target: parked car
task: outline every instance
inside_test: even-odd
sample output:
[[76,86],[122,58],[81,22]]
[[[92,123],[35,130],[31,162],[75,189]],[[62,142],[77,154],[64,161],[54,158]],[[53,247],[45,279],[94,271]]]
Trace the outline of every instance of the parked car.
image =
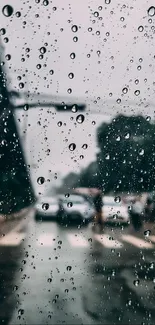
[[36,209],[35,218],[36,220],[43,219],[52,219],[57,218],[59,211],[59,206],[58,199],[54,197],[41,197],[43,198],[39,198],[38,202],[37,202],[35,207]]
[[66,222],[66,223],[70,223],[74,221],[76,222],[80,222],[80,224],[87,224],[93,218],[95,214],[95,210],[92,205],[81,196],[79,195],[70,195],[69,197],[61,196],[59,199],[59,204],[60,208],[59,213],[59,221],[63,223]]
[[114,197],[110,196],[104,196],[103,198],[102,217],[103,222],[105,222],[110,223],[108,222],[116,223],[121,224],[119,223],[124,223],[128,224],[130,221],[130,219],[127,206],[121,201],[119,203]]

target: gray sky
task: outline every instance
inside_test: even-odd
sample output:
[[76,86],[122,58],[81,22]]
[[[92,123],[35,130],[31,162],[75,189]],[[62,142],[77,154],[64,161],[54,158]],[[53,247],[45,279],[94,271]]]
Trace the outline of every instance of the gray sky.
[[[96,0],[90,1],[75,0],[71,1],[66,0],[50,1],[48,6],[44,6],[42,0],[38,4],[34,1],[27,1],[25,5],[23,0],[11,1],[7,2],[14,7],[14,14],[10,17],[5,17],[0,9],[0,16],[1,28],[6,28],[6,35],[0,37],[5,48],[5,54],[11,54],[11,60],[5,63],[9,77],[8,84],[9,88],[19,90],[19,82],[24,82],[25,86],[21,91],[37,92],[55,96],[84,98],[89,101],[91,97],[93,99],[89,108],[89,114],[85,116],[84,124],[75,124],[76,114],[56,114],[48,113],[46,109],[40,110],[36,109],[26,112],[20,112],[20,120],[19,125],[21,134],[23,132],[24,120],[23,114],[28,114],[26,140],[25,144],[27,161],[38,166],[33,176],[35,182],[38,175],[47,177],[49,168],[54,172],[59,172],[63,175],[70,171],[77,171],[95,159],[97,149],[95,143],[96,129],[101,122],[108,120],[119,111],[129,114],[138,112],[154,117],[154,97],[155,79],[154,75],[155,65],[154,50],[155,16],[149,17],[147,10],[152,5],[151,1],[142,0],[130,1],[117,1],[111,0],[110,4]],[[47,47],[43,60],[39,59],[39,50],[43,46]],[[76,145],[76,150],[71,153],[67,147],[73,141]],[[88,149],[84,151],[81,147],[83,143],[88,143]],[[73,24],[78,26],[77,32],[72,31]],[[16,11],[21,11],[21,18],[16,17]],[[123,94],[122,90],[126,86],[128,90],[127,94]],[[62,128],[57,126],[58,120],[63,122]],[[73,80],[68,77],[69,73],[75,74]],[[9,37],[9,42],[4,44],[4,37]],[[6,0],[1,0],[0,7],[6,4]],[[137,90],[141,91],[138,97],[133,93]],[[74,52],[76,56],[74,60],[69,55]],[[138,26],[143,26],[143,32],[138,31]],[[78,36],[78,42],[73,41],[74,36]],[[70,88],[73,90],[71,95],[66,91]],[[121,98],[121,104],[116,103],[117,98]],[[41,69],[37,69],[37,64],[42,64]],[[55,71],[53,75],[49,73],[51,69]],[[79,159],[80,155],[84,155],[84,159]],[[48,156],[46,149],[51,149]],[[96,104],[92,103],[99,97]],[[36,124],[40,119],[41,125]],[[44,137],[49,138],[45,143]],[[25,57],[24,63],[20,60]],[[97,9],[102,5],[102,10]],[[139,83],[134,83],[137,78]],[[21,81],[16,78],[22,77]],[[93,120],[96,124],[92,125]]]

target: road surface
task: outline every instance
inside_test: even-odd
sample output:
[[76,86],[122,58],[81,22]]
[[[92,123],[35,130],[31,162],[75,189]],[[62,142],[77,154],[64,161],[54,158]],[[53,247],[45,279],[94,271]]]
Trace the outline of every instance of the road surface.
[[101,233],[97,230],[93,233],[91,223],[88,227],[78,228],[76,226],[66,227],[59,226],[56,221],[50,222],[35,222],[33,215],[28,221],[23,221],[8,233],[1,235],[0,244],[0,279],[1,283],[0,300],[0,324],[8,324],[12,325],[21,324],[125,324],[145,324],[149,325],[155,323],[155,309],[154,305],[155,293],[155,236],[152,231],[147,238],[144,234],[144,229],[139,233],[135,233],[131,226],[122,228],[108,226]]

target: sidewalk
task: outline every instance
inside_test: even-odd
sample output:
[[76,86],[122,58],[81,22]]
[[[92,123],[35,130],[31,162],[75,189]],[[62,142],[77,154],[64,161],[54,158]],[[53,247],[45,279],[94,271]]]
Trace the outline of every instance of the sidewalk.
[[31,206],[27,208],[25,208],[16,213],[9,215],[0,215],[0,236],[4,234],[6,234],[14,229],[21,221],[25,220],[26,222],[27,223],[30,218],[31,218],[34,213],[34,208],[35,207]]

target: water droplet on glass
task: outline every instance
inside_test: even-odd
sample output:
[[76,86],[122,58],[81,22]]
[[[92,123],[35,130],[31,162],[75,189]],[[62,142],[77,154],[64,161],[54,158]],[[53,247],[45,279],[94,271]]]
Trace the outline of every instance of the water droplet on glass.
[[126,87],[125,86],[122,90],[122,91],[125,95],[128,91],[128,88]]
[[17,11],[15,15],[16,15],[17,19],[18,18],[21,16],[21,12],[19,11]]
[[87,149],[88,147],[88,145],[87,144],[83,144],[82,147],[83,149]]
[[37,69],[41,69],[41,64],[38,64],[36,65]]
[[111,0],[105,0],[105,4],[110,4],[111,2]]
[[85,118],[83,114],[79,114],[76,118],[76,121],[80,124],[84,122]]
[[73,25],[71,28],[71,29],[73,32],[77,32],[78,30],[78,29],[77,25]]
[[139,82],[139,80],[137,78],[135,81],[135,84],[138,84]]
[[13,7],[9,5],[6,5],[2,8],[2,12],[4,16],[9,17],[13,14]]
[[45,178],[44,177],[40,177],[37,179],[37,183],[40,185],[41,185],[45,182]]
[[74,205],[73,204],[72,202],[68,202],[67,205],[68,208],[70,208]]
[[75,113],[79,110],[78,109],[76,105],[75,104],[72,108],[72,112]]
[[69,87],[67,91],[70,95],[72,93],[72,89],[70,88]]
[[124,135],[125,139],[129,139],[130,135],[131,134],[127,133]]
[[24,309],[19,309],[18,312],[19,317],[20,316],[24,314]]
[[133,283],[135,286],[139,286],[140,281],[137,279],[138,280],[134,280]]
[[75,55],[76,56],[74,52],[73,51],[70,55],[71,60],[72,59],[75,59]]
[[139,65],[137,68],[137,70],[141,71],[139,70],[141,70],[141,66]]
[[76,147],[76,144],[75,143],[71,143],[69,146],[69,150],[72,151],[74,151]]
[[151,231],[149,230],[145,230],[144,232],[144,236],[148,237],[149,235],[150,237]]
[[17,291],[18,290],[18,286],[16,284],[13,288],[14,291]]
[[119,137],[121,136],[117,136],[116,138],[116,142],[117,140],[119,142],[121,138]]
[[140,149],[139,151],[139,155],[142,155],[140,156],[144,155],[144,149]]
[[5,35],[6,31],[6,29],[5,28],[1,28],[0,31],[0,35]]
[[119,98],[115,101],[119,104],[121,103],[121,99]]
[[71,271],[72,267],[71,266],[67,266],[66,270],[67,268],[67,271]]
[[29,107],[28,103],[27,105],[26,103],[23,108],[25,110],[23,111],[28,111]]
[[48,278],[47,281],[49,283],[53,282],[52,281],[52,278]]
[[154,16],[155,14],[155,7],[153,6],[151,6],[148,10],[148,15],[150,16]]
[[60,121],[56,124],[60,127],[62,126],[62,122]]
[[94,13],[95,18],[96,17],[100,16],[99,15],[99,14],[96,10]]
[[102,6],[99,6],[98,9],[99,10],[101,11],[102,10]]
[[68,193],[64,195],[66,196],[65,197],[67,198],[71,195]]
[[8,53],[5,57],[8,62],[11,58],[11,55],[9,54]]
[[71,80],[72,79],[74,78],[74,74],[73,73],[69,73],[68,76]]
[[96,125],[96,122],[94,121],[92,121],[92,125]]
[[149,122],[151,119],[150,115],[149,117],[148,115],[146,118],[146,122],[147,120]]
[[135,90],[134,94],[137,96],[140,94],[140,90]]
[[46,53],[46,48],[45,47],[41,47],[40,50],[41,55],[42,54]]
[[82,155],[80,155],[80,159],[84,159],[84,156]]
[[138,31],[141,32],[143,32],[144,28],[142,25],[138,27]]
[[24,83],[22,82],[20,83],[19,84],[19,88],[22,89],[24,88]]
[[109,160],[110,159],[110,155],[108,154],[106,154],[105,157],[106,160]]
[[121,201],[121,197],[120,196],[116,196],[114,199],[114,200],[116,203],[120,203]]
[[45,211],[49,209],[49,204],[48,203],[44,203],[42,206],[42,209]]
[[90,33],[92,31],[92,27],[89,27],[88,30]]
[[43,3],[44,6],[46,6],[50,3],[49,2],[48,0],[44,0]]
[[74,36],[73,39],[74,42],[77,42],[78,41],[78,37],[76,36]]

